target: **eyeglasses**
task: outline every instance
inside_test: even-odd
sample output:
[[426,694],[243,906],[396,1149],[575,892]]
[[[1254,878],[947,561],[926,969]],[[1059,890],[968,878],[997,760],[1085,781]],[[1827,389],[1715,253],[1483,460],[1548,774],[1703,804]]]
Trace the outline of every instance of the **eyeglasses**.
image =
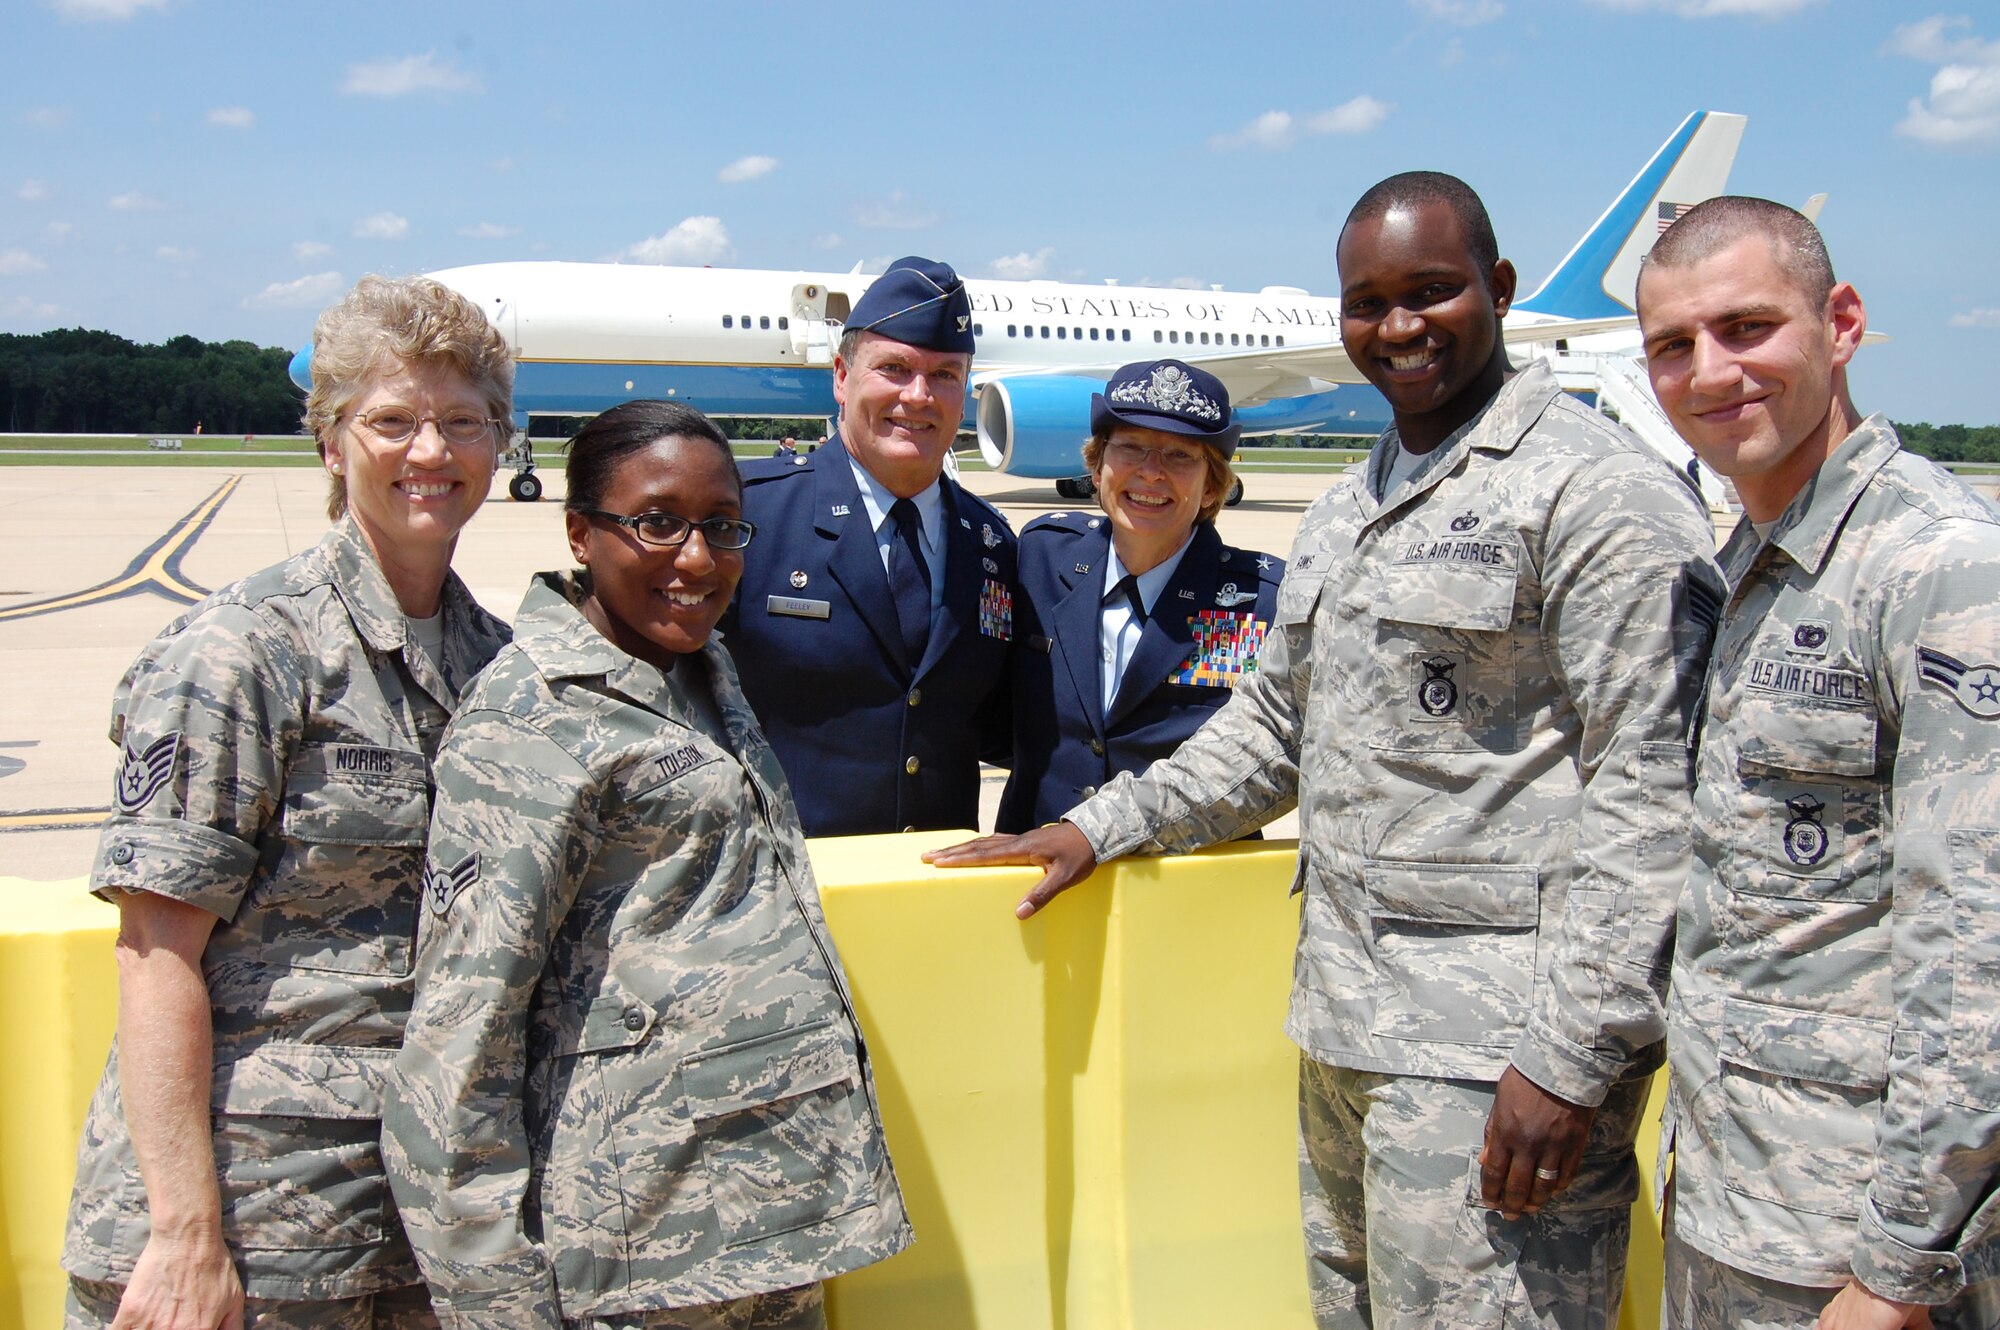
[[1151,453],[1164,469],[1171,472],[1188,473],[1206,464],[1202,449],[1176,445],[1160,447],[1147,447],[1127,442],[1109,442],[1103,451],[1107,460],[1122,468],[1137,469]]
[[627,516],[596,509],[578,509],[584,515],[609,521],[630,529],[642,543],[660,547],[677,547],[683,545],[695,529],[699,529],[707,545],[713,549],[731,551],[744,549],[751,541],[755,528],[752,523],[738,518],[716,517],[698,523],[670,513],[655,511]]
[[385,443],[402,443],[412,439],[426,422],[434,423],[446,443],[463,446],[487,441],[493,428],[503,422],[481,416],[469,410],[456,410],[437,415],[422,415],[405,406],[389,405],[354,415],[353,419]]

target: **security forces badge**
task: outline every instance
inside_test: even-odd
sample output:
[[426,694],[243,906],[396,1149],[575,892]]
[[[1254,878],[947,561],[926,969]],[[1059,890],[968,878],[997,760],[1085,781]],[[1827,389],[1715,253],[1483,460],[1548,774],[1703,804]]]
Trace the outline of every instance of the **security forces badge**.
[[1457,705],[1459,696],[1458,687],[1452,678],[1457,662],[1444,655],[1434,655],[1420,659],[1419,664],[1424,673],[1422,678],[1416,682],[1415,700],[1422,713],[1432,718],[1443,718],[1452,714]]
[[423,895],[430,909],[438,916],[446,915],[455,901],[479,876],[479,856],[475,851],[449,868],[434,862],[426,862],[423,878]]
[[2000,664],[1987,663],[1971,664],[1940,651],[1919,644],[1916,649],[1919,676],[1922,681],[1939,687],[1951,695],[1963,710],[1980,719],[2000,718]]
[[1825,858],[1829,845],[1828,831],[1822,819],[1827,803],[1808,792],[1785,799],[1785,806],[1791,817],[1783,829],[1783,848],[1788,860],[1802,868],[1815,867]]

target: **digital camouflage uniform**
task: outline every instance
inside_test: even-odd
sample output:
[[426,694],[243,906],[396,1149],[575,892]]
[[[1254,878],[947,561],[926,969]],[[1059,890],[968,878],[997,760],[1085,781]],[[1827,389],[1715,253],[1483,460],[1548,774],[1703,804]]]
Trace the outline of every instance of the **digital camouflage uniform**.
[[[102,835],[91,884],[99,895],[145,890],[199,907],[219,917],[200,961],[214,1016],[212,1118],[224,1233],[249,1297],[294,1300],[340,1299],[416,1283],[419,1275],[397,1221],[378,1147],[381,1096],[407,1017],[430,796],[430,761],[460,690],[508,638],[505,626],[479,609],[455,576],[443,584],[443,677],[425,652],[405,650],[406,619],[352,519],[343,520],[314,548],[217,593],[174,622],[142,652],[115,694],[112,738],[123,750],[113,813]],[[80,1280],[124,1284],[148,1238],[147,1198],[124,1122],[115,1045],[82,1134],[62,1265]]]
[[[1661,1060],[1662,986],[1674,900],[1686,872],[1689,722],[1720,589],[1709,522],[1690,489],[1664,462],[1561,393],[1545,366],[1520,373],[1416,474],[1378,503],[1358,470],[1338,481],[1302,519],[1258,669],[1201,731],[1139,781],[1122,775],[1070,815],[1102,859],[1148,845],[1180,851],[1235,836],[1299,802],[1304,913],[1287,1031],[1310,1060],[1336,1072],[1336,1095],[1311,1066],[1302,1075],[1302,1174],[1316,1313],[1328,1324],[1395,1323],[1451,1312],[1462,1323],[1521,1323],[1523,1297],[1547,1323],[1581,1327],[1616,1304],[1626,1207],[1636,1193],[1637,1080]],[[1421,1106],[1395,1143],[1389,1118],[1364,1122],[1370,1161],[1393,1149],[1424,1176],[1429,1214],[1402,1204],[1360,1206],[1324,1137],[1370,1099],[1361,1073],[1471,1082],[1484,1097],[1510,1063],[1538,1085],[1614,1120],[1576,1182],[1539,1217],[1508,1223],[1477,1208],[1479,1134],[1461,1135],[1450,1155],[1411,1142],[1426,1132]],[[1424,1269],[1417,1239],[1440,1228],[1461,1233],[1458,1274]],[[1393,430],[1377,442],[1373,470],[1399,445]],[[1402,1224],[1410,1239],[1383,1241],[1382,1224]],[[1570,1268],[1580,1242],[1592,1269]]]
[[1768,1280],[1832,1288],[1856,1274],[1875,1292],[1908,1303],[1961,1302],[1938,1325],[2000,1323],[2000,965],[2000,522],[1987,504],[1934,464],[1902,452],[1891,425],[1873,416],[1845,439],[1762,542],[1745,521],[1722,552],[1732,591],[1718,634],[1698,753],[1693,876],[1681,908],[1670,1010],[1677,1236],[1711,1258]]
[[903,1202],[888,1159],[854,1010],[822,913],[792,798],[717,640],[667,674],[616,649],[576,609],[585,574],[538,576],[520,610],[517,641],[471,689],[441,754],[416,1002],[387,1124],[396,1193],[442,1320],[452,1326],[555,1326],[559,1317],[629,1324],[631,1315],[788,1290],[889,1256],[910,1240]]

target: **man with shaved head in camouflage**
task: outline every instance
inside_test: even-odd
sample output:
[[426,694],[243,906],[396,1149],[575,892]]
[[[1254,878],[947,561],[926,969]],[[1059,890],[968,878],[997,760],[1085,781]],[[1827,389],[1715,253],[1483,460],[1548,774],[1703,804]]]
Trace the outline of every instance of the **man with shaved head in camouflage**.
[[1940,467],[1902,451],[1890,422],[1855,410],[1847,373],[1867,321],[1854,286],[1836,281],[1821,237],[1806,217],[1765,199],[1717,198],[1692,209],[1665,234],[1641,271],[1639,310],[1652,382],[1662,407],[1703,460],[1736,484],[1745,515],[1721,553],[1732,590],[1718,629],[1698,752],[1693,876],[1680,908],[1670,1012],[1672,1079],[1668,1138],[1678,1154],[1667,1236],[1667,1322],[1706,1329],[2000,1325],[2000,762],[2000,525],[1993,508]]

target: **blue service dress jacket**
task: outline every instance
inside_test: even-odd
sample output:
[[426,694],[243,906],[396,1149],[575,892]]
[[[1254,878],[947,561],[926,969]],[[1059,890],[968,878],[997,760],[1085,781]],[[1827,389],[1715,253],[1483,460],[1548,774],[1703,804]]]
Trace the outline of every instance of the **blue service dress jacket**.
[[1017,608],[1012,694],[1014,765],[997,817],[997,831],[1014,834],[1058,819],[1120,771],[1138,772],[1172,752],[1227,700],[1236,681],[1255,665],[1255,653],[1272,621],[1284,560],[1224,544],[1212,523],[1199,523],[1176,570],[1155,602],[1108,714],[1103,707],[1100,617],[1111,522],[1102,513],[1052,513],[1025,526],[1020,541],[1022,599]]
[[720,628],[749,701],[790,782],[808,837],[978,827],[980,759],[1006,764],[1009,732],[1005,681],[1017,599],[1016,537],[997,509],[944,478],[944,593],[921,661],[907,661],[881,555],[846,451],[834,445],[807,456],[745,463],[744,515],[758,530],[746,553],[744,577]]

